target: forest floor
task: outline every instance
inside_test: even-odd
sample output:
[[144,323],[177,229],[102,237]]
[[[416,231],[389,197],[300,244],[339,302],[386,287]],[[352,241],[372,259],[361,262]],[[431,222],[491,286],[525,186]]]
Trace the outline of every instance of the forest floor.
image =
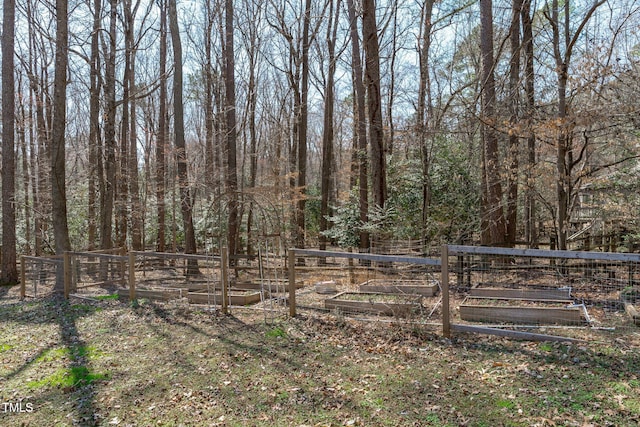
[[627,426],[640,424],[640,332],[627,329],[624,334],[607,331],[578,344],[516,341],[487,336],[458,334],[452,339],[443,338],[439,330],[400,322],[360,322],[338,315],[302,311],[297,318],[264,315],[262,311],[236,309],[230,316],[170,303],[143,302],[133,305],[109,298],[95,302],[78,299],[43,298],[20,301],[15,288],[0,288],[0,425],[5,426],[152,426]]

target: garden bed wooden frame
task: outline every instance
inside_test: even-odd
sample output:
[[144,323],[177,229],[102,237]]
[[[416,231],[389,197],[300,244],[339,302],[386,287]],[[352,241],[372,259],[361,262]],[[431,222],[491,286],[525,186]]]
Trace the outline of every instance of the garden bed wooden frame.
[[[226,297],[229,304],[237,306],[247,306],[261,301],[261,294],[259,291],[243,290],[236,289],[234,290],[229,290]],[[188,292],[187,297],[190,304],[210,304],[221,305],[223,297],[221,292]]]
[[[574,303],[569,300],[526,300],[543,306],[532,306],[516,305],[512,306],[495,304],[477,304],[482,301],[491,301],[500,300],[518,303],[525,301],[524,299],[473,297],[467,297],[459,307],[461,320],[473,322],[483,322],[506,323],[541,325],[545,324],[578,325],[584,323],[581,307],[570,307]],[[544,307],[550,303],[563,304],[567,307]]]
[[[142,298],[151,300],[168,301],[186,297],[187,293],[186,289],[173,288],[153,289],[146,289],[136,288],[136,298]],[[130,294],[129,289],[118,289],[117,292],[120,298],[124,299],[129,298]]]
[[[420,301],[422,296],[416,295],[375,293],[363,292],[342,292],[324,300],[325,309],[335,310],[351,311],[392,316],[407,316],[419,310],[421,306]],[[397,296],[398,302],[389,302],[383,301],[393,295]],[[347,298],[351,295],[358,296],[357,300]]]
[[535,289],[511,288],[483,287],[472,287],[469,292],[469,296],[474,297],[499,298],[501,299],[505,298],[517,300],[552,301],[571,301],[571,288],[565,288]]
[[[239,281],[233,284],[233,287],[237,289],[252,290],[269,290],[273,293],[280,292],[288,292],[289,288],[289,284],[287,279],[275,280],[269,279],[265,279],[262,283],[258,280],[259,281]],[[296,284],[296,289],[304,288],[304,283],[299,280]]]
[[625,311],[635,325],[640,325],[640,314],[636,308],[635,305],[627,302],[624,303],[625,309]]
[[417,294],[426,297],[433,297],[438,291],[439,287],[438,283],[426,283],[420,280],[398,280],[376,279],[371,279],[359,285],[360,292],[386,293],[405,294]]

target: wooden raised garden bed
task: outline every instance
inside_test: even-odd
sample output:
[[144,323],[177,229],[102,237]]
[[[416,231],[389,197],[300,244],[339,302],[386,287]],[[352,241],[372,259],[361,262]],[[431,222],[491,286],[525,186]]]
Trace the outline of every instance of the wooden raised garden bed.
[[[256,291],[244,290],[229,290],[227,297],[231,305],[243,306],[253,304],[261,301],[261,293]],[[196,304],[214,304],[221,305],[222,301],[222,294],[219,292],[212,293],[200,292],[189,292],[187,296],[189,303]]]
[[571,306],[573,301],[567,300],[561,300],[555,301],[551,300],[535,301],[503,298],[469,297],[459,306],[461,320],[476,322],[509,323],[539,325],[545,324],[578,325],[583,323],[583,308]]
[[625,309],[625,311],[635,325],[640,325],[640,313],[636,307],[636,305],[640,299],[640,289],[633,287],[625,289],[621,292],[620,299],[621,299]]
[[[289,284],[288,280],[266,280],[262,283],[259,281],[239,282],[233,283],[233,288],[245,290],[252,290],[256,291],[267,290],[271,289],[271,292],[288,292],[289,288]],[[296,289],[302,288],[305,284],[301,281],[296,281]]]
[[341,292],[334,296],[324,300],[325,308],[330,309],[336,309],[348,312],[358,312],[394,316],[406,316],[419,310],[421,306],[420,302],[421,296],[417,295],[353,292]]
[[204,291],[216,289],[221,289],[221,284],[219,280],[206,281],[202,280],[184,281],[164,280],[147,279],[135,281],[137,286],[158,287],[170,286],[171,289],[181,289],[186,294],[186,290],[195,292],[200,291]]
[[360,292],[386,293],[405,294],[416,294],[428,297],[434,296],[438,290],[438,284],[435,282],[430,283],[417,280],[396,280],[372,279],[359,285]]
[[636,308],[634,304],[628,302],[624,302],[625,311],[635,325],[640,325],[640,314]]
[[[171,288],[163,289],[144,289],[136,288],[135,293],[137,298],[145,298],[150,300],[167,301],[184,297],[187,293],[186,290],[180,289]],[[129,289],[119,289],[117,290],[119,298],[127,299],[130,297],[130,293]]]
[[475,287],[469,290],[469,296],[474,297],[497,298],[503,298],[523,300],[545,301],[549,300],[554,301],[571,301],[570,288],[542,289],[521,289],[501,288],[489,287],[485,288],[481,287]]

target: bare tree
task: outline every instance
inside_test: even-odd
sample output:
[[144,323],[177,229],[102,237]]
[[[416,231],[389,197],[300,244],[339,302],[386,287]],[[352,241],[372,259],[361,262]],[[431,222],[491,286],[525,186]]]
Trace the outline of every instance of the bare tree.
[[496,98],[494,68],[493,19],[492,0],[480,0],[481,40],[482,69],[481,78],[481,106],[483,137],[483,190],[484,194],[482,214],[486,224],[483,228],[483,244],[496,245],[503,245],[505,238],[505,223],[502,204],[502,191],[497,131],[496,130]]
[[[136,55],[138,43],[135,39],[134,32],[136,17],[141,1],[137,0],[133,5],[131,0],[125,0],[123,4],[125,36],[125,79],[123,86],[128,95],[123,94],[123,136],[125,135],[125,127],[128,121],[128,152],[126,154],[128,170],[126,172],[130,202],[130,213],[131,245],[134,250],[142,250],[143,207],[140,201],[137,144],[136,102],[137,98],[136,75]],[[149,15],[148,9],[142,21]],[[124,120],[125,113],[129,120]],[[128,108],[129,112],[124,111]]]
[[558,97],[556,111],[557,126],[556,149],[556,201],[555,224],[557,240],[557,249],[566,251],[568,233],[570,201],[573,189],[572,180],[572,169],[576,164],[573,157],[572,132],[575,125],[569,115],[567,105],[567,85],[569,78],[569,69],[574,49],[579,38],[586,25],[599,6],[603,5],[606,0],[594,1],[572,35],[570,30],[571,12],[569,0],[564,1],[564,23],[560,19],[559,0],[552,0],[550,12],[548,5],[545,11],[545,16],[552,28],[554,58],[556,63],[557,83],[557,93]]
[[512,10],[510,30],[509,34],[510,46],[509,81],[509,122],[511,127],[508,138],[508,146],[507,161],[508,165],[507,186],[506,215],[506,243],[510,246],[515,246],[517,229],[519,160],[519,145],[520,135],[515,128],[519,125],[520,93],[519,87],[520,79],[520,59],[521,55],[520,34],[520,18],[522,7],[522,0],[512,0]]
[[120,129],[116,194],[115,204],[116,208],[115,225],[116,247],[127,247],[128,228],[133,212],[128,213],[128,198],[130,179],[128,175],[129,169],[129,148],[131,127],[129,106],[131,98],[131,84],[133,79],[131,66],[133,53],[132,49],[133,41],[133,19],[131,7],[131,0],[123,0],[122,5],[122,24],[124,35],[124,59],[123,74],[121,82],[122,88],[122,99],[117,101],[117,105],[122,107],[119,121]]
[[[249,174],[247,186],[250,191],[256,187],[258,176],[258,122],[259,68],[259,58],[261,54],[262,40],[260,25],[263,17],[263,10],[258,3],[248,0],[244,2],[247,23],[238,26],[242,31],[248,65],[247,101],[246,101],[249,148],[247,155],[249,159]],[[253,253],[252,243],[254,239],[254,215],[255,203],[253,197],[249,202],[247,210],[246,228],[247,236],[247,250],[249,254]]]
[[105,98],[104,121],[104,166],[105,176],[100,181],[100,204],[101,208],[100,219],[100,230],[101,248],[108,249],[113,247],[112,233],[113,223],[113,214],[116,180],[116,109],[117,105],[116,100],[116,31],[117,9],[117,0],[109,0],[109,29],[107,35],[107,43],[102,43],[106,58],[104,66],[105,71],[104,78],[104,94]]
[[[32,239],[32,217],[33,213],[31,185],[32,173],[30,169],[29,144],[27,140],[27,134],[30,140],[34,133],[30,132],[34,127],[29,124],[32,118],[29,111],[27,113],[27,102],[21,102],[16,112],[16,134],[21,152],[23,201],[25,229],[24,236],[24,248],[23,253],[30,254],[32,249],[31,243]],[[17,68],[17,78],[16,87],[23,92],[26,88],[23,85],[23,70]]]
[[[53,116],[51,160],[51,166],[53,225],[56,254],[61,254],[71,249],[67,219],[66,182],[66,158],[65,141],[66,119],[66,96],[68,53],[68,12],[66,0],[56,0],[56,51],[53,104]],[[56,289],[61,290],[63,285],[61,273],[62,269],[58,269],[58,279],[56,283]]]
[[88,240],[88,249],[93,250],[95,246],[97,231],[96,218],[97,206],[97,184],[103,180],[102,148],[102,142],[100,128],[100,97],[102,81],[101,76],[101,66],[99,46],[99,36],[101,28],[102,0],[94,0],[93,21],[93,29],[91,37],[91,48],[89,68],[90,68],[90,88],[89,93],[90,97],[89,114],[89,164],[88,187],[88,230],[87,234]]
[[[354,149],[358,173],[359,215],[360,222],[364,224],[368,219],[369,206],[368,183],[367,151],[368,145],[366,117],[365,87],[363,81],[363,69],[361,59],[361,55],[360,42],[358,32],[357,17],[353,0],[347,0],[348,13],[351,43],[351,50],[352,76],[355,98],[355,107],[354,107],[356,122],[354,133],[357,139],[357,145]],[[370,237],[368,232],[362,227],[359,234],[359,240],[360,250],[364,252],[369,249],[370,243]]]
[[15,0],[3,0],[2,53],[2,185],[2,261],[0,279],[1,284],[16,284],[18,280],[16,260],[16,220],[15,197],[15,89],[14,62],[15,29]]
[[523,0],[521,13],[522,29],[522,52],[525,60],[524,69],[526,104],[525,111],[527,130],[528,134],[527,139],[527,157],[525,195],[524,207],[525,215],[525,239],[528,243],[529,247],[533,248],[537,247],[537,238],[535,193],[533,187],[533,172],[536,162],[536,137],[532,125],[535,108],[535,88],[533,35],[531,13],[531,0]]
[[420,148],[422,164],[422,174],[423,178],[422,189],[422,227],[425,231],[428,222],[431,200],[431,189],[430,174],[432,159],[431,136],[429,130],[433,125],[431,121],[433,117],[433,107],[431,97],[431,82],[430,61],[433,25],[433,7],[436,0],[426,0],[423,5],[421,13],[421,24],[418,55],[419,59],[419,83],[416,113],[416,123],[418,138],[420,142]]
[[166,163],[165,154],[168,138],[168,119],[167,106],[168,102],[167,85],[167,72],[166,68],[167,56],[167,0],[160,0],[160,30],[159,63],[159,91],[158,122],[157,136],[155,152],[155,171],[156,193],[157,225],[157,250],[161,252],[166,251],[166,240],[165,236],[166,224],[165,220],[166,214],[165,185],[166,179],[165,175]]
[[34,124],[35,132],[32,127],[29,148],[34,219],[34,252],[36,256],[41,256],[47,249],[50,224],[49,220],[51,212],[50,167],[51,154],[50,149],[51,123],[51,97],[49,93],[49,67],[41,66],[50,62],[47,56],[47,49],[42,48],[51,41],[40,29],[38,22],[40,18],[30,0],[25,3],[25,13],[28,24],[28,55],[22,63],[29,79],[29,93],[30,117]]
[[332,189],[331,183],[334,145],[334,114],[335,92],[336,54],[336,44],[340,5],[340,0],[336,2],[330,0],[329,5],[326,39],[326,43],[328,52],[328,67],[325,87],[323,131],[322,142],[321,199],[320,216],[320,236],[319,245],[321,250],[325,250],[327,243],[326,237],[322,232],[327,230],[329,226],[327,218],[329,214],[329,202]]
[[375,10],[375,0],[363,0],[363,23],[362,27],[365,53],[365,80],[367,89],[368,101],[369,133],[369,140],[371,151],[371,171],[373,202],[377,207],[384,208],[387,195],[386,182],[386,163],[384,147],[384,134],[382,116],[382,107],[380,83],[380,66],[378,32]]
[[228,236],[227,238],[230,255],[235,255],[237,252],[238,228],[238,206],[237,193],[238,189],[237,166],[237,149],[236,145],[237,131],[236,127],[235,82],[235,66],[234,53],[233,0],[225,0],[225,36],[224,51],[225,99],[227,143],[226,149],[227,153],[226,188],[228,196]]
[[[297,152],[297,172],[298,174],[297,185],[301,192],[306,192],[307,172],[307,144],[308,122],[308,104],[309,70],[310,66],[309,59],[309,50],[311,42],[310,28],[311,20],[311,0],[305,0],[305,6],[303,19],[301,70],[300,102],[298,115]],[[303,195],[298,198],[296,210],[297,227],[296,238],[296,246],[302,249],[305,245],[305,211],[306,197]]]
[[169,0],[168,8],[169,26],[172,41],[174,68],[173,85],[174,127],[174,144],[176,148],[177,162],[177,171],[180,193],[180,203],[185,236],[185,253],[197,253],[195,236],[192,213],[193,206],[193,202],[188,179],[186,146],[185,143],[185,136],[183,94],[183,76],[182,47],[177,14],[176,0]]

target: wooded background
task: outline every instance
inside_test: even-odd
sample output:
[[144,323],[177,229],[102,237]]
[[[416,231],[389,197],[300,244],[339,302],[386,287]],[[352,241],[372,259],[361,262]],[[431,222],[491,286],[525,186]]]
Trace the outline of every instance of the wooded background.
[[616,230],[620,247],[633,251],[637,228],[640,117],[638,113],[640,1],[632,0],[399,0],[395,1],[351,0],[54,0],[4,0],[2,50],[2,282],[16,283],[16,253],[39,255],[112,247],[210,253],[226,245],[232,253],[253,253],[261,239],[277,235],[287,246],[356,247],[369,252],[380,240],[416,239],[426,248],[444,241],[503,246],[552,244],[561,250],[578,237]]

